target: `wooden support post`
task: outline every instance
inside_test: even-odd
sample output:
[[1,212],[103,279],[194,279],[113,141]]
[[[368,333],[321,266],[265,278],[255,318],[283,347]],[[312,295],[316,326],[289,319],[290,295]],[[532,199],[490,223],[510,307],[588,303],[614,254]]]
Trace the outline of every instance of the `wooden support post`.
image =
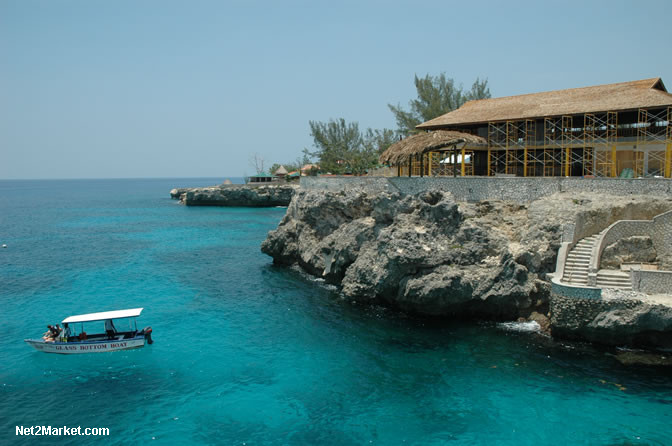
[[665,171],[664,176],[669,179],[672,175],[672,142],[668,142],[668,143],[666,147],[665,166]]
[[409,156],[409,164],[408,169],[409,167],[408,176],[410,178],[412,174],[412,156]]
[[398,170],[397,174],[399,174],[396,176],[400,177],[401,175],[401,165],[396,166],[398,167],[397,172]]
[[570,165],[571,157],[571,147],[568,147],[564,150],[566,150],[565,159],[565,176],[569,178],[571,171],[571,163]]
[[527,145],[525,145],[524,150],[524,157],[523,162],[524,160],[523,171],[523,176],[526,177],[528,176],[528,149]]
[[453,176],[455,179],[457,173],[456,169],[457,159],[457,150],[456,146],[453,146],[452,157],[452,166]]
[[420,177],[423,177],[424,175],[424,154],[421,154],[419,155],[420,159]]
[[611,177],[617,177],[618,173],[617,172],[617,156],[616,145],[612,145],[611,152],[611,162],[612,160],[611,167]]
[[492,149],[488,148],[487,153],[487,169],[486,176],[490,176],[491,174],[491,150]]
[[463,147],[461,151],[462,158],[461,161],[461,176],[464,177],[466,173],[465,161],[465,157],[466,151],[464,147]]

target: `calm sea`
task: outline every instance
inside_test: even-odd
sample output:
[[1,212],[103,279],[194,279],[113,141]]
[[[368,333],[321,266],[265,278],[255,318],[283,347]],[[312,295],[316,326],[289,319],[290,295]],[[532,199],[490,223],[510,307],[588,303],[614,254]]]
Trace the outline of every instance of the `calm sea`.
[[[336,291],[293,270],[275,267],[259,249],[260,243],[282,218],[285,209],[189,208],[169,199],[172,187],[216,184],[223,179],[162,179],[142,180],[0,181],[0,243],[9,245],[0,254],[0,444],[166,444],[291,445],[588,444],[593,445],[672,444],[672,377],[670,371],[622,366],[608,354],[589,347],[556,343],[536,334],[506,330],[494,324],[430,323],[375,307],[362,307],[342,300]],[[155,343],[142,349],[124,352],[68,356],[39,353],[22,342],[24,338],[39,337],[47,325],[74,314],[144,306],[138,326],[153,326]],[[16,426],[109,427],[110,437],[16,437]]]

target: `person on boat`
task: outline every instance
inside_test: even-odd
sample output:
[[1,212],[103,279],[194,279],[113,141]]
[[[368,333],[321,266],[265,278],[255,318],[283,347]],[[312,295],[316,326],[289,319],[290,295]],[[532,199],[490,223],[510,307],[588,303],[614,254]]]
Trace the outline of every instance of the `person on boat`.
[[117,332],[112,320],[111,319],[107,319],[106,321],[105,319],[105,330],[108,337],[109,338],[111,338],[115,336],[116,332]]
[[59,338],[61,342],[67,342],[69,336],[70,337],[71,335],[71,331],[68,325],[68,323],[64,323],[64,325],[61,333]]
[[52,327],[51,325],[47,325],[47,330],[43,335],[42,339],[46,341],[47,339],[52,338]]
[[50,333],[45,341],[46,342],[54,342],[57,337],[58,337],[61,330],[58,324],[54,326],[51,326],[50,331]]

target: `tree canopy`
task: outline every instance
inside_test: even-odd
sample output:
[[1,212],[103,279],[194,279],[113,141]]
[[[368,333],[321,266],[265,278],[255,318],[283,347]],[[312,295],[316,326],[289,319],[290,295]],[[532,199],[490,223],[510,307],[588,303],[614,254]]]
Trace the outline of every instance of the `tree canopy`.
[[364,131],[360,131],[358,122],[347,122],[342,118],[326,122],[310,121],[311,135],[314,140],[314,145],[317,150],[310,155],[318,158],[321,171],[336,174],[350,173],[356,175],[364,174],[368,169],[378,164],[378,156],[396,140],[396,132],[389,129],[378,130],[369,128]]
[[432,119],[458,108],[466,102],[472,100],[490,98],[491,94],[486,79],[482,81],[477,77],[470,90],[465,91],[461,85],[457,86],[454,80],[446,77],[445,72],[437,76],[432,76],[428,74],[423,78],[419,78],[416,74],[414,80],[418,98],[409,102],[410,110],[406,111],[399,105],[395,106],[390,104],[387,105],[395,116],[398,127],[398,132],[406,136],[419,132],[415,127],[421,123]]
[[491,97],[487,79],[483,80],[477,78],[470,89],[465,91],[461,85],[456,85],[454,80],[446,77],[445,72],[437,76],[426,75],[423,79],[415,75],[415,85],[417,92],[417,98],[409,102],[410,110],[406,111],[399,105],[395,106],[387,104],[397,120],[398,130],[384,129],[380,130],[368,128],[364,131],[360,130],[358,122],[347,122],[342,118],[329,120],[329,122],[309,121],[315,152],[310,152],[305,148],[303,160],[306,165],[309,155],[318,159],[321,172],[336,174],[363,174],[369,169],[378,165],[378,156],[402,135],[406,136],[418,132],[415,127],[419,124],[456,109],[469,100],[482,99]]

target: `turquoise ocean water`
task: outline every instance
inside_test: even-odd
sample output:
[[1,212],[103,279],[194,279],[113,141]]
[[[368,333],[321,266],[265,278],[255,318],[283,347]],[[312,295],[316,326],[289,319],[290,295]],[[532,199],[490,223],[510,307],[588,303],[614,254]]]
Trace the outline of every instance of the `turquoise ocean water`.
[[[0,250],[0,444],[171,444],[286,445],[593,444],[597,445],[672,444],[672,375],[669,370],[622,366],[606,352],[580,345],[555,343],[538,335],[507,330],[490,323],[457,324],[424,321],[376,307],[363,307],[342,300],[336,291],[293,270],[275,267],[259,250],[260,242],[282,217],[285,209],[191,208],[178,205],[167,194],[172,187],[214,184],[221,179],[0,181],[0,242],[9,246]],[[70,314],[144,306],[138,326],[153,326],[155,344],[134,351],[68,356],[40,353],[21,342],[26,337],[39,337],[48,323],[56,323]],[[110,428],[110,437],[16,437],[15,427],[33,425]]]

